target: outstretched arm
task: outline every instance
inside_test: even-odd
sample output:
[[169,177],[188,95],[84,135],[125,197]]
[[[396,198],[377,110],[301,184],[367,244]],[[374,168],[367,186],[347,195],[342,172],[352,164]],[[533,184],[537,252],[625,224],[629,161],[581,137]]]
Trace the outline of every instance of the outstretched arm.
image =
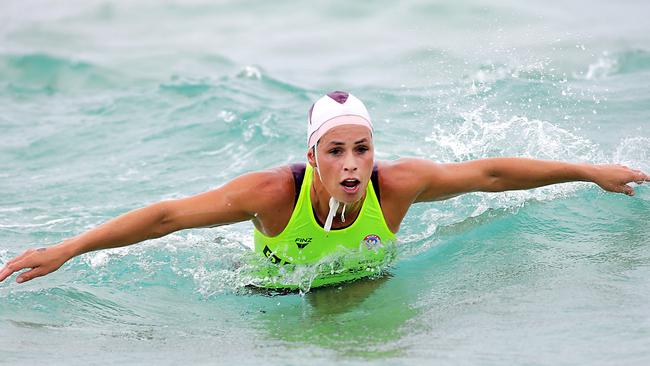
[[583,181],[596,183],[603,189],[607,191],[634,195],[634,189],[626,184],[633,182],[640,184],[650,180],[650,176],[638,170],[615,164],[599,165],[566,163],[568,162],[539,160],[524,158],[489,158],[459,163],[445,164],[438,164],[420,159],[411,159],[412,167],[421,180],[422,188],[416,200],[420,202],[446,199],[463,193],[479,191],[488,192],[499,192],[513,190],[529,189],[553,184],[577,181]]
[[30,249],[6,263],[0,271],[0,283],[12,274],[27,268],[32,269],[19,275],[16,281],[20,283],[55,271],[71,258],[84,253],[97,250],[125,246],[146,240],[161,237],[182,229],[220,225],[254,219],[258,211],[264,211],[266,207],[273,204],[268,199],[279,195],[269,195],[269,189],[275,189],[273,182],[277,182],[277,170],[243,175],[214,190],[194,196],[182,199],[165,201],[126,213],[78,236],[46,248]]

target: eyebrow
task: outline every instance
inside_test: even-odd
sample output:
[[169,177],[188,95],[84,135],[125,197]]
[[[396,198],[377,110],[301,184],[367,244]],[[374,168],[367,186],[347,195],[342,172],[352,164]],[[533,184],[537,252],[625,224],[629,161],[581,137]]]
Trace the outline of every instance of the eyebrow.
[[[331,141],[330,144],[331,145],[339,146],[344,145],[345,145],[345,143],[340,141]],[[354,145],[367,142],[368,139],[366,138],[364,138],[355,142],[354,141]]]

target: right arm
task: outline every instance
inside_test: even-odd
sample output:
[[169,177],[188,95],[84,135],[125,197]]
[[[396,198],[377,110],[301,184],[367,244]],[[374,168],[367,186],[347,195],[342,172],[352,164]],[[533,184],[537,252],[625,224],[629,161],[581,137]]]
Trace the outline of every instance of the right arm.
[[29,249],[6,263],[0,271],[0,283],[14,273],[27,268],[31,269],[19,275],[16,282],[21,283],[54,272],[71,258],[84,253],[102,249],[121,247],[147,240],[161,237],[179,230],[191,228],[215,226],[250,220],[257,220],[259,214],[263,214],[271,207],[277,207],[273,200],[283,196],[276,191],[287,186],[278,183],[282,168],[267,171],[245,174],[212,191],[181,199],[164,201],[126,213],[80,235],[66,240],[56,245],[45,248]]

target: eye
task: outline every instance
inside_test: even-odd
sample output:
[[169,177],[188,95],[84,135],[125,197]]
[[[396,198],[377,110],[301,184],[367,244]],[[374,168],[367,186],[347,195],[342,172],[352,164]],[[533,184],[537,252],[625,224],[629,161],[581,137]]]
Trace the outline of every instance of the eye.
[[340,155],[342,153],[342,149],[338,148],[333,148],[328,151],[329,154],[336,155]]
[[357,145],[356,151],[359,153],[364,153],[368,151],[370,149],[367,146],[363,145],[359,145],[358,147]]

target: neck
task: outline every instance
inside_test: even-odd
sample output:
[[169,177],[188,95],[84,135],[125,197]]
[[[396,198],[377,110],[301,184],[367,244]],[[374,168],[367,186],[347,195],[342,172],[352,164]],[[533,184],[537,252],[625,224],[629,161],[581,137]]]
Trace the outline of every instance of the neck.
[[[332,196],[330,194],[325,188],[320,179],[317,172],[314,170],[310,192],[310,196],[313,209],[320,222],[325,223],[329,210],[329,201]],[[332,227],[335,228],[347,226],[356,220],[365,199],[365,193],[358,201],[351,203],[341,203],[334,218]],[[341,221],[341,214],[345,206],[345,222]]]

